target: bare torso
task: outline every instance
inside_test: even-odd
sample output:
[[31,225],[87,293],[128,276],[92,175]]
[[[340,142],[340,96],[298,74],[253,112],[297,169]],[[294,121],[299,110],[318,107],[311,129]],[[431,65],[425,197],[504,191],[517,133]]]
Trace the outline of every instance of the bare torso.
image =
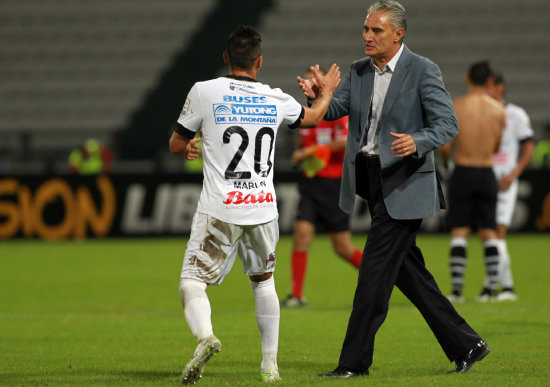
[[459,130],[454,142],[454,161],[455,165],[471,167],[491,167],[493,163],[493,156],[498,150],[505,122],[505,110],[503,106],[492,98],[484,94],[478,93],[471,93],[457,99],[453,103],[457,115],[459,126]]

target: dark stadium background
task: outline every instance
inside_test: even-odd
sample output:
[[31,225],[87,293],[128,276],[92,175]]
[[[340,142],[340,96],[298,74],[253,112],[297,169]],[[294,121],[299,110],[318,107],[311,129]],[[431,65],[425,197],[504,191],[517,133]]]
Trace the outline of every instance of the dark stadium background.
[[[364,1],[294,0],[239,1],[219,0],[133,0],[76,2],[68,0],[29,0],[22,2],[3,2],[0,6],[0,237],[81,237],[101,235],[180,235],[188,231],[201,175],[187,175],[182,160],[168,154],[167,143],[172,128],[192,83],[225,74],[222,53],[227,35],[237,24],[252,24],[263,34],[264,65],[258,79],[303,100],[295,79],[308,66],[315,63],[327,66],[336,61],[345,73],[349,63],[363,56],[361,29],[367,5]],[[476,1],[402,0],[408,14],[409,28],[405,43],[415,51],[435,61],[441,68],[446,86],[454,98],[465,93],[464,73],[472,61],[487,59],[505,75],[508,85],[508,100],[526,109],[532,121],[537,140],[542,138],[544,125],[549,121],[550,87],[550,4],[543,0],[496,0]],[[96,227],[86,220],[95,212],[108,218],[96,178],[69,176],[67,165],[68,153],[89,138],[96,138],[113,150],[116,159],[108,178],[116,194],[115,207],[108,226]],[[519,205],[511,231],[547,232],[550,228],[550,170],[526,171],[520,182]],[[276,146],[276,181],[280,204],[282,232],[290,232],[296,196],[294,185],[298,173],[289,162],[296,135],[290,131],[280,131]],[[186,207],[178,220],[156,213],[171,211],[171,207],[162,206],[160,196],[184,200]],[[83,204],[77,190],[84,186],[94,198],[94,207],[87,218],[77,211]],[[123,211],[131,203],[128,192],[141,187],[143,206],[135,205],[133,218]],[[352,221],[354,231],[366,231],[368,214],[359,206]],[[445,231],[444,217],[425,221],[425,231]],[[54,189],[46,196],[43,184]],[[133,219],[131,231],[123,228]],[[31,192],[27,200],[22,192]]]

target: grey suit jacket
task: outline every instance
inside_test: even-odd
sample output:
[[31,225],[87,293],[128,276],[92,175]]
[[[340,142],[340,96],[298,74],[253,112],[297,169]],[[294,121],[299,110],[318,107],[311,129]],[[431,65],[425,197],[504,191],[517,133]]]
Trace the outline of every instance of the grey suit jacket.
[[[384,101],[378,140],[382,172],[382,190],[385,204],[390,216],[395,219],[418,219],[433,216],[440,208],[446,208],[444,199],[435,167],[433,151],[451,140],[458,132],[458,124],[450,95],[445,89],[440,70],[435,63],[412,52],[405,46],[397,63]],[[350,72],[334,95],[325,118],[327,120],[334,120],[349,114],[349,126],[340,197],[340,207],[349,214],[354,208],[356,189],[355,161],[363,128],[365,128],[374,81],[374,71],[368,57],[352,63]],[[417,153],[404,158],[397,158],[391,151],[391,144],[395,139],[391,137],[390,132],[410,134],[415,139]]]

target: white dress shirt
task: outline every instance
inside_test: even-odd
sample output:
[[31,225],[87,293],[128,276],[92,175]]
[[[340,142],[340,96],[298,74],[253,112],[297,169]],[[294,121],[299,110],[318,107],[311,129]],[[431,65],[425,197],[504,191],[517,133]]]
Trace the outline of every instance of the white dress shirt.
[[392,78],[395,67],[404,48],[404,44],[402,44],[399,50],[396,54],[386,65],[382,71],[375,64],[371,58],[371,65],[374,70],[374,76],[373,93],[371,97],[369,114],[363,130],[360,151],[370,156],[375,155],[379,155],[378,143],[379,123],[381,116],[385,97]]

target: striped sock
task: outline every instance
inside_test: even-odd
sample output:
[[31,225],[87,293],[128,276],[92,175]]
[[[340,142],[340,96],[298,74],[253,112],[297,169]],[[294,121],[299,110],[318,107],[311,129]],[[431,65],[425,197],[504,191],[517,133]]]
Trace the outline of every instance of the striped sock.
[[498,278],[499,269],[498,271],[499,262],[498,239],[491,239],[483,242],[484,252],[484,256],[486,268],[486,274],[487,280],[486,287],[491,291],[496,291],[498,286],[499,276]]
[[466,253],[467,242],[465,238],[452,238],[451,242],[450,259],[450,263],[451,279],[452,289],[453,293],[457,295],[461,294],[464,283],[464,276],[467,258]]

